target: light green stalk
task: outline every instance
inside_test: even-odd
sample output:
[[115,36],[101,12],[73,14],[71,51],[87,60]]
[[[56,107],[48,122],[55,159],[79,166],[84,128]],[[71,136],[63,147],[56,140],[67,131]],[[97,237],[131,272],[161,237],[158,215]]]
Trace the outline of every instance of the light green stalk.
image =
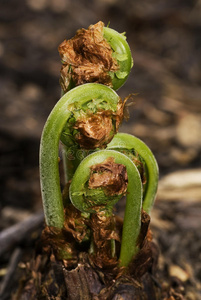
[[134,149],[140,156],[144,160],[146,169],[147,182],[143,201],[143,208],[149,215],[151,210],[153,206],[157,190],[158,182],[159,171],[158,170],[158,165],[153,154],[147,145],[139,139],[129,134],[121,133],[117,133],[114,137],[112,141],[108,144],[107,149],[113,149],[119,151],[117,150],[125,149],[130,150]]

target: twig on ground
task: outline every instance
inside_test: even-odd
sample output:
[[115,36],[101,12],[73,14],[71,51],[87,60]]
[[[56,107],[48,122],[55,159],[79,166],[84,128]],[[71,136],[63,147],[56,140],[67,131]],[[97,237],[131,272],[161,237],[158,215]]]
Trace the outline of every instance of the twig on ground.
[[9,262],[9,263],[8,267],[7,272],[2,282],[0,289],[0,298],[1,296],[3,300],[7,293],[8,295],[8,290],[12,281],[13,273],[14,275],[17,266],[21,257],[22,253],[22,249],[20,248],[16,248],[13,253]]
[[29,234],[35,229],[42,225],[44,218],[43,212],[39,211],[39,212],[32,215],[26,219],[4,230],[0,233],[0,246],[1,244],[0,252],[0,256],[7,251],[20,242]]

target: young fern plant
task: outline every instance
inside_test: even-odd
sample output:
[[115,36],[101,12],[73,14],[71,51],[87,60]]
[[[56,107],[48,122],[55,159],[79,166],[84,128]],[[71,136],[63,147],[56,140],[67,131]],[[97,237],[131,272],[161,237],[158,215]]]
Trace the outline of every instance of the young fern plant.
[[[70,212],[72,205],[79,213],[79,221],[91,231],[87,238],[92,237],[90,250],[93,255],[101,257],[97,236],[106,240],[101,245],[104,254],[108,259],[113,258],[117,260],[120,267],[127,267],[139,251],[139,236],[141,232],[141,217],[142,209],[149,214],[154,202],[158,178],[158,168],[154,157],[149,148],[141,141],[133,136],[121,133],[117,134],[119,126],[123,118],[123,112],[124,106],[120,98],[115,91],[126,81],[133,63],[130,50],[124,35],[104,26],[101,21],[87,29],[80,29],[72,39],[64,42],[58,47],[63,63],[60,81],[63,95],[53,109],[44,127],[41,139],[40,152],[40,168],[41,188],[46,225],[63,231],[65,226],[66,211]],[[126,205],[121,240],[120,252],[115,248],[117,237],[116,233],[115,217],[113,213],[113,206],[124,196],[126,196]],[[58,160],[58,150],[60,141],[63,147],[65,181],[70,186],[67,207],[67,211],[61,194]],[[103,228],[104,234],[97,235],[96,231],[100,223]],[[71,257],[71,248],[65,257]]]
[[[131,53],[124,34],[120,34],[100,22],[85,29],[80,29],[72,39],[64,42],[58,47],[62,59],[61,80],[62,96],[53,109],[46,122],[42,134],[40,146],[40,176],[42,196],[46,225],[42,233],[41,242],[42,249],[37,248],[36,256],[31,263],[26,274],[28,278],[22,281],[16,296],[21,299],[31,295],[35,298],[40,299],[96,299],[161,299],[161,292],[157,286],[154,272],[157,253],[149,233],[150,212],[153,204],[157,187],[158,175],[158,168],[154,157],[150,150],[144,143],[134,136],[117,132],[124,115],[124,109],[125,105],[115,91],[124,84],[129,74],[132,64]],[[124,220],[115,215],[115,205],[122,197],[126,197]],[[65,185],[62,192],[60,178],[58,153],[62,144]]]

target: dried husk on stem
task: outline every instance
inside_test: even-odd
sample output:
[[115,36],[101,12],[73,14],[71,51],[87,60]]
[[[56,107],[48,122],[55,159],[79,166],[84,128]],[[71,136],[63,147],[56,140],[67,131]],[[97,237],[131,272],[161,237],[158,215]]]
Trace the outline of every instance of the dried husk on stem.
[[[140,247],[140,251],[131,263],[128,268],[119,268],[116,257],[109,260],[106,257],[105,262],[101,262],[85,251],[77,253],[71,260],[61,260],[57,258],[58,253],[53,245],[58,245],[58,232],[54,232],[50,229],[45,228],[42,238],[36,248],[34,257],[26,266],[24,278],[21,279],[20,285],[18,291],[13,295],[12,300],[73,300],[134,300],[132,299],[141,300],[180,300],[184,299],[181,293],[163,278],[158,276],[158,262],[159,250],[157,246],[153,241],[151,232],[149,227],[150,221],[150,216],[142,210],[142,219],[141,230],[138,241]],[[102,231],[98,235],[98,240],[104,237],[115,238],[118,246],[121,234],[123,221],[117,216],[111,219]],[[70,231],[72,240],[75,244],[80,238],[67,228],[72,226],[70,221],[63,231],[59,233],[59,239],[69,243]],[[116,225],[116,236],[113,235],[112,231],[113,221]],[[75,210],[74,215],[79,219]],[[96,245],[100,247],[100,242]],[[73,240],[72,236],[76,237]]]
[[94,82],[101,83],[105,85],[112,86],[112,81],[109,72],[114,72],[118,70],[118,63],[112,55],[113,52],[110,45],[103,36],[103,29],[104,25],[101,21],[94,25],[90,25],[88,29],[79,29],[76,34],[73,38],[69,40],[65,40],[60,44],[58,49],[63,63],[61,71],[61,76],[60,83],[62,88],[64,92],[67,92],[71,83],[76,86],[83,84],[87,82]]
[[81,116],[76,122],[73,127],[73,128],[77,130],[78,132],[75,137],[76,141],[82,149],[87,149],[87,150],[99,148],[105,148],[107,144],[111,141],[113,137],[118,131],[120,125],[123,119],[124,102],[123,104],[120,98],[118,103],[116,112],[109,110],[101,110],[96,113],[89,113],[85,116]]
[[[128,269],[118,267],[118,262],[116,257],[108,259],[107,250],[107,245],[104,251],[95,256],[83,251],[78,254],[73,246],[72,240],[74,235],[74,244],[76,244],[78,239],[69,228],[69,224],[59,233],[46,228],[43,233],[42,242],[36,250],[35,257],[27,266],[25,278],[21,281],[21,285],[18,291],[12,300],[39,299],[58,299],[80,300],[105,299],[160,299],[160,290],[152,278],[155,274],[155,266],[158,254],[155,246],[151,240],[149,228],[149,218],[146,213],[142,212],[142,229],[139,238],[139,244],[141,248],[137,258],[133,260]],[[101,242],[105,243],[112,238],[119,243],[122,227],[122,221],[117,217],[113,216],[99,233],[93,233],[97,236],[94,238],[96,247],[102,247]],[[71,248],[72,260],[58,260],[58,248],[61,249],[65,245],[71,241]],[[114,235],[113,228],[113,222],[117,223],[118,229]],[[101,223],[101,217],[94,214],[94,218],[98,218]],[[154,298],[149,297],[154,294]],[[94,223],[97,224],[97,219]]]

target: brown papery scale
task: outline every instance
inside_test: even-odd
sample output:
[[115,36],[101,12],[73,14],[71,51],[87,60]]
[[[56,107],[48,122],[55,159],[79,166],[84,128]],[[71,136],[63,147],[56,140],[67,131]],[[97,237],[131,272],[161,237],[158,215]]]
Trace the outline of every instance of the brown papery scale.
[[88,184],[89,189],[101,188],[105,189],[106,193],[110,196],[117,195],[121,195],[125,194],[127,189],[128,179],[126,168],[124,165],[115,163],[114,158],[110,157],[112,158],[108,158],[105,162],[98,164],[95,165],[91,167],[91,173],[90,178]]
[[99,111],[95,114],[90,114],[86,116],[78,118],[73,128],[78,130],[78,134],[75,137],[81,148],[87,149],[104,148],[111,141],[113,137],[117,132],[120,124],[123,118],[123,104],[120,98],[117,108],[116,112],[109,110],[105,110]]
[[61,75],[60,84],[65,93],[68,89],[69,84],[72,78],[75,85],[79,85],[83,84],[87,82],[94,82],[101,83],[105,85],[112,86],[111,78],[108,73],[109,71],[114,72],[118,70],[118,64],[115,58],[111,57],[113,52],[108,42],[104,39],[103,35],[103,31],[104,23],[100,21],[94,25],[90,25],[88,29],[79,29],[76,34],[72,39],[63,41],[58,48],[60,56],[61,56],[63,65],[61,69]]

